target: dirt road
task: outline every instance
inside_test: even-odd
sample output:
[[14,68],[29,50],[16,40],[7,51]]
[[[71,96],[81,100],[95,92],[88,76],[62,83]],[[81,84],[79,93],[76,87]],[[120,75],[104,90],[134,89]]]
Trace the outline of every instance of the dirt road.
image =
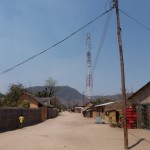
[[[13,131],[6,132],[0,134],[0,150],[123,150],[123,130],[118,128],[112,128],[107,125],[100,125],[95,123],[95,120],[91,119],[83,118],[80,114],[64,112],[58,117],[54,119],[48,120],[40,124]],[[143,130],[135,129],[133,130],[129,130],[129,146],[131,150],[150,150],[150,130]]]

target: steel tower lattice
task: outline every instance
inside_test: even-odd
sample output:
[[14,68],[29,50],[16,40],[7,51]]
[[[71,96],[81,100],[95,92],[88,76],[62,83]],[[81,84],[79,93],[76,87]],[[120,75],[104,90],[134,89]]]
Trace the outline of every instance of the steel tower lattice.
[[91,98],[93,90],[93,83],[92,70],[92,66],[91,51],[91,40],[90,33],[87,33],[86,48],[87,46],[87,69],[88,67],[86,78],[86,83],[87,95],[90,102]]

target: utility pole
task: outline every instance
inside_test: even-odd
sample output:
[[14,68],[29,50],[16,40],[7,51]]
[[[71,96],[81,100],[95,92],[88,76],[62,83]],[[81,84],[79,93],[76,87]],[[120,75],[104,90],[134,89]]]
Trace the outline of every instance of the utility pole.
[[122,91],[123,106],[124,118],[124,148],[127,150],[128,148],[128,132],[127,127],[126,112],[126,98],[125,83],[125,78],[124,67],[123,52],[122,44],[121,35],[120,20],[119,15],[118,0],[113,0],[114,2],[114,3],[116,10],[116,17],[117,23],[118,37],[119,51],[120,55],[120,59],[121,75]]
[[84,105],[84,91],[83,93],[83,107]]

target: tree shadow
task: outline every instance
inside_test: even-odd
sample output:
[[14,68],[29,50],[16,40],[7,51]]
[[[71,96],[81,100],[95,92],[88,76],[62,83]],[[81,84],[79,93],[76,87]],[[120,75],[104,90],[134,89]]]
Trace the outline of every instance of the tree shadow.
[[145,138],[141,138],[143,139],[140,139],[134,144],[127,149],[131,149],[140,143],[145,140]]

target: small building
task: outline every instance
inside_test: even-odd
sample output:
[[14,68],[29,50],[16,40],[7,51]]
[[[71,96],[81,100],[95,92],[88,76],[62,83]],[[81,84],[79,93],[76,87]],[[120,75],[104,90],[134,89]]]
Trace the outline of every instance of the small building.
[[119,117],[122,112],[123,106],[123,101],[119,101],[115,102],[111,104],[106,106],[105,109],[105,123],[110,123],[111,125],[114,124],[112,125],[117,125],[119,120]]
[[148,82],[148,83],[134,93],[129,97],[128,96],[128,100],[133,104],[131,105],[137,106],[137,105],[142,103],[143,101],[147,102],[146,101],[149,103],[150,103],[149,98],[150,100],[150,82]]
[[148,83],[138,90],[127,99],[132,103],[133,107],[135,107],[137,112],[137,127],[139,128],[143,128],[150,129],[150,82],[148,82]]
[[108,105],[110,105],[114,103],[115,102],[110,102],[106,103],[97,105],[95,105],[95,111],[93,111],[93,116],[95,117],[99,117],[103,120],[101,121],[105,123],[105,118],[106,120],[105,115],[105,107]]
[[89,103],[83,108],[82,113],[84,117],[88,117],[89,118],[93,117],[93,114],[94,104],[91,102]]
[[84,107],[82,106],[77,106],[73,109],[75,109],[75,113],[82,113]]
[[54,118],[58,116],[58,110],[56,108],[55,109],[53,105],[51,105],[51,98],[41,98],[37,97],[34,95],[27,92],[23,92],[25,93],[21,96],[21,100],[25,100],[29,102],[29,108],[38,108],[42,109],[42,121],[46,120],[47,119]]

